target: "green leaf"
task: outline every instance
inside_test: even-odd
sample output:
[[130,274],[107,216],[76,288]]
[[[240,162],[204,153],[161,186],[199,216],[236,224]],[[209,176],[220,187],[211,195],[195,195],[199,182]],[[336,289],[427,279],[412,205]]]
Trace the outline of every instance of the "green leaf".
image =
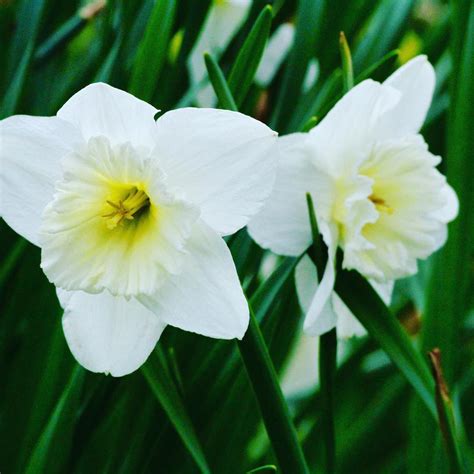
[[6,94],[0,110],[0,119],[13,115],[16,111],[21,98],[33,55],[34,44],[31,40],[22,56],[21,61],[13,77]]
[[280,388],[275,370],[256,319],[250,307],[250,320],[249,327],[243,339],[237,343],[256,397],[258,401],[266,429],[282,472],[296,474],[302,473],[307,474],[309,473],[289,411]]
[[345,94],[353,87],[354,83],[354,78],[352,62],[351,52],[346,38],[344,32],[340,32],[339,43],[341,58],[343,75],[344,89]]
[[314,55],[318,38],[318,34],[323,16],[324,2],[321,0],[301,0],[299,4],[295,28],[295,37],[293,47],[290,53],[286,67],[282,84],[278,95],[278,99],[271,122],[271,127],[281,132],[287,132],[291,116],[301,95],[302,87],[306,72],[309,60]]
[[399,323],[367,281],[355,271],[340,270],[337,275],[335,288],[337,292],[351,311],[378,343],[408,380],[434,417],[436,414],[436,409],[434,401],[434,384],[427,365],[421,356],[416,350]]
[[219,66],[210,53],[204,53],[204,58],[210,81],[214,89],[220,105],[225,109],[234,111],[238,110],[235,102],[226,80]]
[[[41,472],[48,472],[47,468],[53,459],[57,459],[60,452],[57,450],[64,451],[64,444],[69,437],[69,443],[72,442],[73,427],[77,416],[77,411],[85,373],[81,366],[76,366],[73,371],[70,379],[48,420],[46,425],[37,442],[26,466],[24,472],[28,474],[33,474]],[[57,463],[54,468],[60,469],[63,464]]]
[[167,414],[170,420],[202,473],[210,473],[210,470],[191,421],[187,413],[183,402],[177,388],[173,382],[171,375],[160,348],[157,348],[150,356],[146,364],[140,368],[155,396]]
[[147,101],[151,101],[154,92],[157,85],[157,81],[168,54],[168,47],[174,21],[176,6],[176,0],[157,0],[153,8],[152,12],[142,39],[139,45],[133,66],[129,88],[130,92],[140,98]]
[[462,466],[461,454],[458,442],[456,438],[454,418],[452,401],[451,401],[441,365],[441,354],[440,350],[436,348],[429,352],[430,361],[432,365],[433,377],[435,381],[436,391],[436,404],[441,432],[444,440],[447,452],[451,474],[461,474],[465,471]]
[[234,62],[228,78],[228,85],[237,105],[240,106],[245,98],[250,88],[265,48],[268,38],[272,21],[272,8],[268,4],[261,12]]
[[[443,370],[448,383],[452,386],[459,371],[464,365],[459,349],[462,339],[462,326],[468,312],[468,303],[472,282],[471,270],[466,263],[471,258],[474,245],[473,229],[474,225],[474,194],[473,190],[474,170],[470,156],[471,151],[474,147],[474,137],[470,125],[474,120],[474,110],[471,105],[474,100],[472,81],[474,70],[474,5],[466,9],[467,2],[459,2],[453,17],[455,21],[451,49],[451,56],[454,60],[450,80],[450,107],[448,115],[448,136],[446,161],[448,181],[456,191],[460,203],[459,214],[456,220],[449,225],[447,244],[435,255],[433,268],[425,293],[425,309],[421,335],[423,350],[429,351],[438,346],[443,355]],[[427,413],[420,409],[414,408],[412,430],[416,434],[421,426],[430,426],[424,433],[423,442],[412,446],[413,456],[423,469],[428,466],[439,470],[442,460],[433,460],[430,447],[439,439],[439,432]],[[463,421],[461,417],[457,421],[458,429]],[[462,451],[466,452],[467,448],[462,445]],[[431,466],[436,461],[437,465]]]

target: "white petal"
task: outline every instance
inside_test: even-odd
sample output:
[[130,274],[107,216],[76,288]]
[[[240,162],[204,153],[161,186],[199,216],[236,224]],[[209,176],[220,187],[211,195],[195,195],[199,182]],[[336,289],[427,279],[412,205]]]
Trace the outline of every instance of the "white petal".
[[331,297],[334,288],[336,272],[335,271],[335,260],[338,238],[336,228],[326,229],[321,223],[320,228],[328,249],[328,260],[322,278],[308,310],[304,324],[304,329],[307,334],[314,335],[320,335],[328,331],[334,327],[336,323],[336,316],[333,310],[332,305]]
[[0,215],[14,230],[31,242],[38,246],[38,232],[43,210],[53,196],[55,181],[61,178],[62,172],[60,164],[61,158],[71,151],[74,143],[80,140],[80,136],[70,124],[56,117],[45,117],[13,116],[0,122]]
[[266,87],[272,80],[275,74],[288,53],[294,38],[294,26],[290,23],[284,23],[277,28],[270,39],[267,45],[256,73],[255,79],[257,83],[263,87]]
[[332,296],[332,302],[334,310],[337,315],[337,336],[342,339],[347,339],[355,336],[358,337],[365,335],[367,333],[365,329],[349,309],[338,295],[334,292]]
[[392,87],[401,92],[401,99],[386,118],[391,122],[387,125],[391,127],[400,135],[411,133],[417,133],[420,129],[424,121],[430,106],[435,86],[436,77],[434,69],[425,55],[415,57],[392,74],[384,83],[384,84]]
[[146,360],[154,348],[162,332],[166,325],[154,314],[134,299],[127,300],[123,297],[115,297],[106,292],[98,294],[90,294],[82,292],[65,292],[59,289],[58,294],[61,304],[64,308],[63,328],[70,350],[78,362],[87,369],[93,372],[102,372],[116,377],[126,375],[138,369]]
[[[317,271],[316,267],[306,254],[298,264],[295,270],[295,282],[298,297],[301,307],[305,314],[304,329],[305,333],[312,336],[318,336],[327,332],[336,326],[337,320],[337,315],[333,308],[330,296],[325,301],[317,314],[311,307],[319,288]],[[310,320],[310,310],[312,315]]]
[[78,127],[86,140],[96,136],[105,136],[114,144],[129,142],[136,146],[152,148],[155,144],[154,137],[156,126],[154,117],[158,111],[154,107],[126,92],[103,83],[96,83],[87,86],[71,97],[58,112],[58,116]]
[[386,305],[389,306],[391,301],[394,285],[394,281],[392,280],[385,282],[379,282],[375,280],[369,279],[368,281]]
[[[305,331],[311,335],[319,335],[324,333],[336,326],[338,338],[346,338],[363,335],[367,332],[335,292],[332,292],[331,298],[322,310],[311,331]],[[302,308],[306,313],[308,311],[314,296],[318,288],[317,270],[309,257],[305,255],[296,267],[295,274],[296,287],[299,301]]]
[[459,201],[456,194],[454,190],[450,185],[446,183],[441,189],[440,192],[444,198],[445,204],[442,208],[437,211],[436,216],[441,222],[448,223],[455,219],[457,217],[459,210]]
[[271,249],[275,253],[283,255],[298,256],[302,254],[310,244],[312,240],[306,197],[307,192],[311,193],[314,203],[318,207],[330,199],[330,190],[331,182],[323,172],[319,172],[312,162],[306,148],[306,142],[307,134],[297,133],[278,138],[276,151],[278,156],[277,176],[273,190],[262,209],[249,223],[248,227],[250,235],[262,247]]
[[319,124],[310,131],[308,143],[310,144],[317,159],[324,164],[328,171],[337,176],[356,171],[359,164],[369,153],[374,141],[384,138],[383,133],[390,133],[381,124],[381,119],[392,110],[399,100],[401,95],[399,91],[371,80],[366,80],[351,89],[333,108]]
[[156,154],[160,165],[168,175],[168,184],[173,188],[184,193],[184,198],[201,209],[201,217],[208,225],[221,234],[230,234],[246,225],[250,216],[257,212],[270,192],[274,179],[274,157],[270,151],[276,139],[276,133],[260,122],[237,112],[210,109],[185,108],[166,113],[157,122],[158,128]]
[[166,323],[184,330],[215,338],[226,339],[237,338],[241,339],[244,335],[249,323],[249,312],[247,303],[240,285],[233,260],[225,242],[211,229],[202,223],[196,225],[195,234],[189,239],[187,249],[189,253],[181,275],[171,276],[168,282],[153,296],[141,296],[140,300]]

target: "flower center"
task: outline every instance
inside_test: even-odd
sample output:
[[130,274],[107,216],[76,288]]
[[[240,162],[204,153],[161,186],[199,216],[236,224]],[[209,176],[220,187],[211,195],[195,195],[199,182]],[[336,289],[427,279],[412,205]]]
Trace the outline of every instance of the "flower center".
[[375,194],[373,194],[369,196],[369,200],[373,202],[376,208],[379,212],[384,212],[388,214],[393,214],[394,210],[391,206],[386,203],[386,201]]
[[133,220],[141,215],[150,205],[150,200],[147,194],[142,190],[133,187],[127,194],[124,199],[121,199],[116,202],[108,200],[105,202],[112,208],[111,212],[101,216],[107,219],[107,227],[111,230],[115,228],[126,220]]

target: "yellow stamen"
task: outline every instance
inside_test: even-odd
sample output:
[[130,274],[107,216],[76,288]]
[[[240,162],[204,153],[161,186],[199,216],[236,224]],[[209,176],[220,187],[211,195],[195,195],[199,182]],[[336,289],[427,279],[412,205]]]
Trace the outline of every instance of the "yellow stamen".
[[394,210],[394,209],[387,204],[384,199],[381,198],[373,194],[368,198],[374,203],[374,204],[379,212],[384,212],[388,214],[393,214]]
[[124,199],[119,200],[117,203],[107,200],[107,204],[113,208],[112,212],[101,216],[107,219],[107,227],[112,230],[124,220],[122,219],[133,220],[135,215],[141,210],[144,209],[150,205],[150,201],[148,195],[143,191],[133,187]]

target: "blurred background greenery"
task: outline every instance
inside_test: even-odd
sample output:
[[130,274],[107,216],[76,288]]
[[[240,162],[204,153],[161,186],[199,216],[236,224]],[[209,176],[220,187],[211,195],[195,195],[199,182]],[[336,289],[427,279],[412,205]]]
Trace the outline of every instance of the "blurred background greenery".
[[[40,251],[20,238],[0,220],[0,472],[5,473],[137,473],[141,472],[188,473],[200,472],[237,473],[276,463],[251,386],[234,341],[216,341],[168,327],[144,368],[120,380],[86,372],[72,359],[62,333],[59,307],[53,288],[39,269]],[[418,275],[397,283],[392,308],[423,355],[435,346],[441,349],[443,367],[453,400],[457,442],[466,467],[474,465],[474,336],[473,263],[474,37],[474,2],[467,0],[448,2],[432,0],[253,0],[229,33],[223,45],[206,44],[219,62],[240,110],[263,120],[281,134],[302,130],[314,116],[321,118],[341,95],[343,90],[338,43],[340,31],[344,31],[352,50],[356,82],[368,76],[381,81],[400,65],[419,53],[426,53],[438,72],[435,96],[423,131],[432,151],[445,157],[441,167],[461,199],[460,217],[450,226],[448,243],[442,250],[421,264]],[[53,115],[73,92],[92,82],[103,81],[130,91],[164,111],[182,106],[214,104],[198,40],[212,10],[223,4],[225,0],[127,0],[83,2],[67,0],[0,0],[0,117],[16,114]],[[369,336],[340,343],[335,388],[335,412],[337,473],[439,473],[450,472],[438,424],[388,357]],[[321,406],[317,378],[316,340],[301,337],[301,316],[292,279],[296,260],[277,258],[261,250],[243,230],[228,239],[245,292],[251,301],[283,387],[311,472],[324,472],[321,424]],[[271,38],[281,25],[288,24],[292,34],[274,49],[281,52],[281,63],[267,53],[265,67],[254,77],[262,52],[255,48],[243,78],[232,72],[241,51],[253,45],[251,30],[266,4],[272,4],[273,20],[258,27],[259,40]]]

